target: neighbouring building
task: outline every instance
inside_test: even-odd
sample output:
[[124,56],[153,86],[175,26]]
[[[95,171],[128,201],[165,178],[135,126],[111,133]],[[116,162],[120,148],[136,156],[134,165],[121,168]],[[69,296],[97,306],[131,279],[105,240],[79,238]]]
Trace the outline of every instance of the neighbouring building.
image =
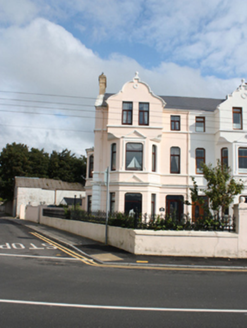
[[20,209],[21,205],[31,205],[35,206],[40,205],[58,205],[63,202],[64,198],[74,198],[76,195],[77,201],[81,203],[78,199],[85,200],[85,189],[83,185],[79,183],[73,183],[65,182],[60,180],[56,180],[43,178],[21,177],[15,177],[15,184],[13,206],[13,216],[18,217],[20,214]]
[[[131,212],[136,211],[149,214],[174,213],[179,216],[189,213],[192,218],[198,215],[202,209],[197,203],[192,206],[185,205],[183,201],[190,200],[190,187],[192,187],[192,176],[196,179],[199,188],[203,188],[205,184],[200,164],[203,163],[216,165],[217,159],[231,167],[234,180],[242,179],[246,186],[241,196],[247,196],[247,85],[243,79],[240,86],[231,94],[224,99],[201,98],[168,96],[157,96],[151,90],[148,84],[141,81],[137,72],[133,79],[125,84],[120,92],[116,94],[105,93],[106,87],[106,76],[102,73],[99,78],[100,91],[95,103],[96,110],[94,147],[87,150],[86,206],[88,211],[106,210],[107,189],[105,179],[105,170],[110,167],[109,202],[109,211]],[[233,203],[239,203],[238,195]],[[232,214],[232,208],[229,208],[229,214]]]

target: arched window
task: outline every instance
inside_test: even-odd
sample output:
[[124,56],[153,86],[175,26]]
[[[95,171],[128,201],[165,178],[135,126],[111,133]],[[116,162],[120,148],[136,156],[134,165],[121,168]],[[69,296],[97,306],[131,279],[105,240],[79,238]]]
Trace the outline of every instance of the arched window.
[[113,143],[111,146],[111,171],[115,171],[116,169],[116,143]]
[[176,174],[180,173],[180,148],[178,147],[171,147],[170,152],[170,173],[174,173]]
[[228,148],[222,148],[221,151],[221,164],[222,166],[225,165],[228,167]]
[[156,163],[157,157],[156,159],[157,155],[157,149],[156,145],[153,145],[152,148],[152,172],[156,172],[157,166],[156,168]]
[[93,174],[94,164],[94,156],[92,155],[90,155],[89,160],[89,169],[88,174],[89,178],[92,178]]
[[205,149],[201,148],[197,148],[196,151],[196,173],[199,174],[203,173],[202,170],[202,164],[205,163]]

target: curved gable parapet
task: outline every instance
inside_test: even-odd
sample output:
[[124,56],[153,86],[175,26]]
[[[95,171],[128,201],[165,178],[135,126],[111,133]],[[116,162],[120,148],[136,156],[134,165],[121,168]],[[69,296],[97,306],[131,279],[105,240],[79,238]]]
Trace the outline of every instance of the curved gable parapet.
[[241,83],[238,88],[234,90],[231,94],[229,94],[226,96],[226,100],[233,98],[234,96],[239,95],[243,100],[247,99],[247,84],[243,78],[241,81]]
[[124,89],[125,90],[127,86],[132,85],[133,85],[133,89],[138,90],[138,89],[140,85],[144,85],[147,89],[150,95],[155,98],[159,100],[162,104],[163,107],[165,107],[166,103],[164,99],[163,99],[159,96],[155,95],[148,84],[145,82],[141,81],[139,77],[138,72],[136,72],[134,78],[131,80],[125,83],[122,88],[118,93],[114,94],[107,98],[106,102],[107,104],[109,99],[110,101],[110,98],[116,97],[124,93]]

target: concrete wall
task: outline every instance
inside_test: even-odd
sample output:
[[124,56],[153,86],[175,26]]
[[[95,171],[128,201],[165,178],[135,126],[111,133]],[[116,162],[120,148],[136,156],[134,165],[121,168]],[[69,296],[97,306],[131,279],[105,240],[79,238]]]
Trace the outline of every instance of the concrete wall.
[[[210,257],[245,258],[247,258],[247,203],[239,203],[237,212],[235,206],[235,211],[238,215],[237,222],[237,229],[236,233],[207,231],[163,231],[141,230],[135,230],[116,227],[108,227],[108,244],[135,254],[171,256],[187,256]],[[44,217],[40,214],[40,223],[62,230],[66,231],[92,239],[101,242],[105,242],[105,226],[99,224],[54,218]],[[26,216],[29,220],[37,222],[38,211],[34,209],[31,216],[31,208],[27,207],[27,211]]]
[[[49,205],[54,205],[52,204],[58,205],[60,204],[64,197],[70,197],[74,198],[74,194],[78,198],[85,197],[85,191],[58,190],[49,190],[38,188],[29,188],[19,187],[17,191],[17,196],[16,211],[13,215],[14,216],[20,216],[20,208],[23,204],[25,206],[29,204],[29,205],[36,206],[40,205],[42,203]],[[12,211],[11,214],[12,215]]]

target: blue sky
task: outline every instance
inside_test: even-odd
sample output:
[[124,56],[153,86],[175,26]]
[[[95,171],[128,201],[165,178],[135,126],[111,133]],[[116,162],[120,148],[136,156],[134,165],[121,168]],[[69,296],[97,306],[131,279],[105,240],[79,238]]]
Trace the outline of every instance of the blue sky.
[[[149,84],[154,93],[161,95],[169,95],[223,98],[237,88],[242,78],[247,78],[247,2],[236,0],[134,0],[69,0],[0,0],[0,66],[1,70],[0,91],[12,91],[13,94],[1,92],[0,97],[11,99],[23,99],[23,109],[18,109],[20,113],[11,113],[17,100],[12,100],[13,106],[6,105],[6,112],[1,113],[3,121],[0,138],[0,148],[13,141],[25,143],[31,147],[44,148],[48,151],[67,148],[79,154],[84,153],[84,149],[93,145],[93,119],[84,117],[80,120],[70,116],[58,118],[61,113],[61,105],[53,105],[57,111],[48,118],[40,113],[46,109],[37,108],[37,103],[27,110],[36,112],[38,115],[22,113],[26,100],[62,102],[76,102],[71,98],[65,98],[18,94],[13,92],[41,93],[46,94],[80,96],[80,105],[88,110],[88,116],[94,117],[93,99],[98,94],[98,77],[103,71],[107,77],[107,92],[118,92],[124,83],[133,78],[135,71],[139,71],[141,79]],[[7,104],[7,100],[2,100],[1,105]],[[17,122],[20,127],[13,127]],[[41,128],[35,130],[34,126]]]

